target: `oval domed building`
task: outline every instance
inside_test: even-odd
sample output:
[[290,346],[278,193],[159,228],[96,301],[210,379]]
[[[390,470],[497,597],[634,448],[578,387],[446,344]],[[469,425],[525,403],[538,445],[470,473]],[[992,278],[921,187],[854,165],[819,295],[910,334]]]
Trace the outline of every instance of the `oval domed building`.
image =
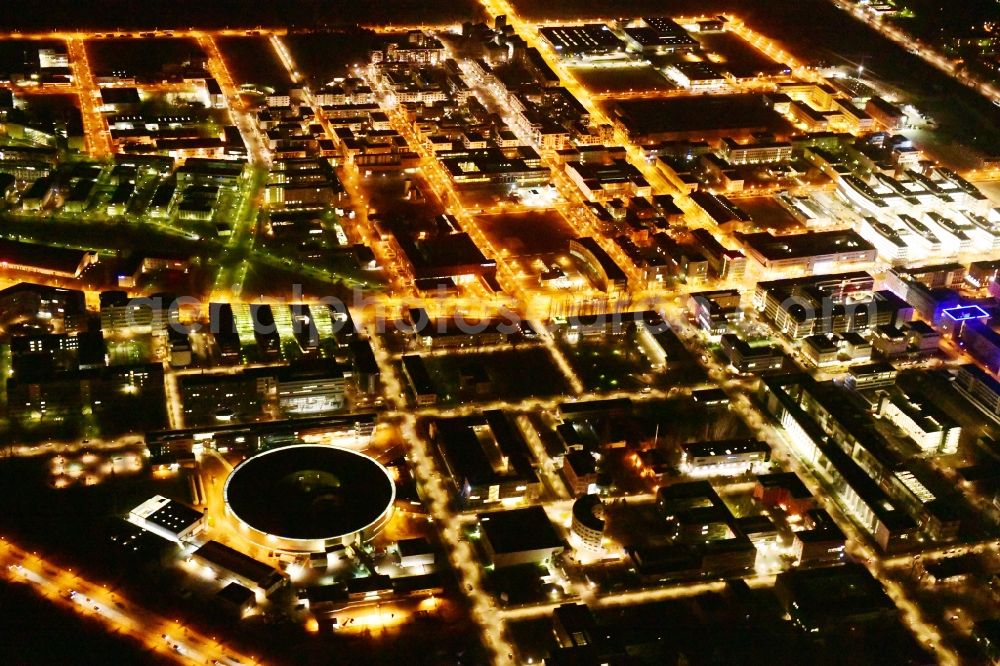
[[233,520],[239,532],[255,543],[269,549],[291,552],[323,552],[334,546],[371,541],[391,518],[395,499],[395,484],[387,469],[372,457],[350,450],[326,445],[302,444],[272,449],[249,458],[237,466],[225,481],[224,494],[226,514]]

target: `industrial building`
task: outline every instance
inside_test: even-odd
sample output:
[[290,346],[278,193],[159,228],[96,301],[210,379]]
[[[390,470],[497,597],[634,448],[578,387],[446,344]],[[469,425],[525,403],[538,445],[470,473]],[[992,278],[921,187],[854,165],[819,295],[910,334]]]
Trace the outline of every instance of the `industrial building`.
[[604,57],[611,55],[623,54],[625,50],[625,43],[612,32],[608,26],[594,23],[574,26],[544,26],[540,28],[539,32],[558,54],[565,58],[572,59],[582,59]]
[[75,250],[10,240],[0,239],[0,267],[5,269],[71,279],[76,279],[91,265],[97,263],[98,256],[96,251]]
[[852,230],[841,231],[813,232],[775,236],[766,232],[742,235],[741,239],[749,257],[767,271],[783,271],[802,270],[812,273],[824,273],[839,270],[857,270],[871,267],[878,254],[873,245]]
[[147,500],[130,511],[128,515],[129,522],[157,535],[174,542],[189,541],[204,530],[206,519],[204,514],[192,508],[162,496],[158,495]]
[[260,602],[271,596],[287,583],[286,575],[274,568],[217,541],[211,540],[199,546],[189,558],[192,563],[205,567],[223,583],[235,582],[253,591]]

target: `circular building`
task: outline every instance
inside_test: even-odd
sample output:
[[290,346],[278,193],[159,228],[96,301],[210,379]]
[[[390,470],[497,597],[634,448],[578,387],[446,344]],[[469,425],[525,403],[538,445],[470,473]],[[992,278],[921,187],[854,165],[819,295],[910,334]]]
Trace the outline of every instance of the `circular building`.
[[603,547],[603,539],[605,527],[604,511],[605,507],[599,496],[592,494],[582,496],[575,501],[572,507],[571,533],[577,536],[585,548],[595,551],[600,551]]
[[273,449],[249,458],[236,467],[226,480],[224,491],[225,508],[240,532],[250,540],[266,548],[292,552],[323,552],[334,546],[369,541],[385,526],[392,514],[395,497],[395,484],[385,467],[370,457],[354,451],[325,445],[302,444]]

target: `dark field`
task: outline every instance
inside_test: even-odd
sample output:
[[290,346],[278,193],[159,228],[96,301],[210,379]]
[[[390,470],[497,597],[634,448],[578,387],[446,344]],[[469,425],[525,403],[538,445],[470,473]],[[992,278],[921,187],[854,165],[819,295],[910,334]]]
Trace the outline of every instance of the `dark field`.
[[[198,605],[196,587],[175,569],[146,566],[148,560],[128,558],[106,537],[120,529],[125,511],[155,494],[178,498],[188,498],[187,483],[183,475],[160,481],[145,474],[115,477],[95,486],[54,490],[46,483],[49,475],[45,459],[8,459],[0,469],[0,483],[11,492],[0,519],[0,532],[15,539],[23,547],[51,553],[73,553],[72,559],[61,561],[52,557],[53,563],[79,570],[84,577],[107,584],[114,591],[165,617],[173,618],[260,658],[260,663],[297,665],[310,664],[400,664],[409,650],[418,650],[422,657],[409,663],[459,664],[456,654],[469,655],[470,663],[484,663],[477,633],[460,604],[444,617],[419,618],[401,629],[378,634],[379,650],[371,650],[371,636],[334,634],[310,635],[290,623],[232,622],[225,613],[204,612],[212,606]],[[4,624],[0,636],[0,663],[5,665],[88,666],[176,663],[163,661],[130,640],[107,634],[104,625],[70,615],[30,589],[0,585],[0,611]]]
[[38,50],[58,46],[65,52],[65,44],[50,40],[5,40],[0,42],[0,79],[13,72],[22,73],[25,69],[25,65],[31,68],[35,68],[39,66]]
[[139,4],[131,0],[53,0],[42,5],[30,0],[5,0],[0,18],[0,29],[36,30],[55,27],[103,30],[125,29],[208,28],[276,26],[312,27],[358,23],[379,24],[392,22],[401,24],[459,22],[479,17],[479,5],[472,0],[393,0],[389,2],[348,2],[341,0],[282,0],[278,2],[263,2],[259,0],[156,0]]
[[25,95],[25,105],[31,117],[42,123],[48,123],[64,121],[68,116],[71,110],[79,107],[79,101],[76,94],[71,93],[61,94],[54,94],[48,93],[36,95]]
[[286,70],[279,60],[268,39],[261,37],[219,37],[216,41],[220,51],[225,59],[235,85],[253,84],[278,89],[288,86],[290,82]]
[[575,19],[596,18],[607,18],[627,16],[687,16],[710,15],[724,11],[745,13],[748,8],[760,4],[743,0],[633,0],[611,3],[606,0],[557,0],[542,3],[535,0],[510,0],[512,4],[524,18],[547,19],[571,17]]
[[[546,350],[537,346],[478,353],[472,352],[451,355],[429,356],[424,359],[441,402],[447,404],[453,404],[467,400],[482,400],[498,399],[513,402],[533,397],[547,397],[561,395],[567,392],[566,382]],[[484,370],[491,382],[491,390],[483,396],[474,396],[460,387],[460,372],[470,364],[477,364]]]
[[314,85],[319,86],[345,74],[355,65],[368,63],[370,51],[376,49],[385,37],[366,30],[358,29],[296,34],[289,35],[283,40],[300,70],[305,74]]
[[189,60],[204,57],[204,52],[194,40],[175,38],[155,38],[153,39],[129,39],[97,40],[88,42],[86,46],[92,69],[96,76],[106,75],[113,71],[124,71],[140,79],[153,80],[161,79],[166,69],[175,68]]
[[754,197],[750,198],[739,198],[738,205],[750,214],[756,226],[761,229],[773,228],[782,232],[804,231],[801,224],[775,200],[769,197]]
[[745,41],[737,35],[730,33],[711,33],[713,34],[698,35],[697,38],[705,51],[719,55],[724,59],[720,67],[730,72],[738,78],[747,78],[756,76],[762,73],[768,75],[780,75],[786,68],[786,63],[777,63]]
[[781,131],[787,124],[773,109],[765,105],[761,94],[732,94],[721,95],[687,96],[656,100],[629,100],[613,103],[621,110],[624,124],[633,134],[644,135],[666,132],[709,132],[723,129],[737,131],[745,128],[766,127],[773,131]]
[[[0,642],[0,662],[7,664],[75,664],[79,666],[114,663],[121,666],[147,664],[170,664],[172,660],[156,656],[132,639],[108,635],[100,622],[82,617],[76,613],[58,606],[39,596],[33,588],[19,582],[13,585],[0,585],[0,612],[4,612],[4,640]],[[58,640],[51,640],[54,635],[58,636]]]
[[514,256],[560,253],[567,252],[569,240],[577,236],[559,212],[555,210],[479,217],[479,224],[487,236],[500,247],[508,248]]
[[578,67],[570,68],[575,78],[593,93],[601,93],[605,92],[618,93],[636,91],[660,91],[673,89],[677,87],[651,66],[642,67],[622,67],[612,68]]

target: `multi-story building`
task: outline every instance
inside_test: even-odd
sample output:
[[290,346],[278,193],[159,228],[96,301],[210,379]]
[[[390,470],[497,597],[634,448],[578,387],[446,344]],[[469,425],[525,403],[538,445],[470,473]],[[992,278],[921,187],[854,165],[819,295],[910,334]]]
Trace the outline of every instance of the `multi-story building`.
[[592,486],[596,485],[598,478],[596,460],[591,452],[582,450],[573,450],[564,455],[561,469],[565,480],[571,492],[575,497],[587,494]]
[[902,323],[912,318],[912,308],[889,291],[874,291],[874,280],[870,274],[863,272],[848,273],[759,282],[754,295],[754,304],[772,322],[779,331],[793,338],[799,338],[821,333],[842,333],[850,331],[864,331],[881,325]]
[[614,160],[610,163],[595,163],[569,162],[565,164],[565,172],[570,179],[580,190],[589,201],[603,201],[617,197],[650,197],[652,193],[651,186],[638,169],[625,160]]
[[839,269],[855,269],[871,266],[877,258],[876,248],[852,229],[775,236],[767,232],[742,235],[741,239],[749,257],[756,261],[763,269],[770,271],[787,271],[802,270],[812,274]]
[[603,541],[605,528],[604,505],[599,496],[592,494],[580,496],[574,503],[572,509],[572,518],[570,531],[583,545],[587,549],[599,552],[603,550]]
[[954,385],[958,391],[984,413],[996,421],[1000,421],[1000,381],[973,364],[965,364],[960,367],[955,380]]
[[570,241],[569,250],[570,254],[579,260],[592,279],[597,288],[610,292],[616,292],[626,289],[628,282],[628,278],[626,274],[598,243],[592,237],[582,237]]
[[403,373],[413,394],[417,405],[428,405],[437,403],[437,393],[433,382],[422,358],[414,353],[401,357]]
[[276,395],[279,407],[282,413],[288,416],[314,415],[333,412],[343,408],[346,383],[343,371],[335,365],[327,363],[301,363],[279,369],[275,372],[276,382]]
[[386,62],[401,62],[414,63],[422,65],[438,65],[446,59],[446,50],[440,40],[419,30],[412,30],[407,33],[405,41],[395,41],[387,45],[385,49],[373,52],[372,59],[373,63]]
[[121,332],[149,332],[152,328],[154,317],[153,304],[147,299],[137,299],[133,302],[124,291],[101,292],[100,299],[100,310],[101,330],[108,333]]
[[754,142],[742,144],[731,138],[727,137],[723,139],[722,150],[723,155],[730,164],[753,164],[783,162],[788,161],[792,158],[793,145],[788,142]]
[[756,440],[747,439],[686,443],[679,446],[679,468],[686,473],[696,476],[734,476],[747,473],[767,463],[770,459],[771,448],[767,443]]
[[819,366],[829,365],[837,363],[840,350],[840,346],[829,335],[823,334],[814,334],[804,338],[801,343],[801,352],[804,358],[814,365]]
[[900,455],[873,426],[861,401],[832,382],[817,383],[808,375],[796,375],[776,381],[764,381],[768,386],[763,390],[771,407],[776,399],[798,403],[799,427],[818,436],[800,440],[799,456],[811,461],[813,468],[830,474],[828,481],[835,487],[844,488],[840,499],[869,529],[880,546],[887,551],[913,548],[918,529],[938,540],[954,539],[960,526],[960,518],[954,506],[931,489],[941,484]]
[[761,389],[761,396],[768,410],[777,418],[788,433],[794,453],[828,483],[840,505],[860,523],[882,550],[891,552],[908,548],[916,544],[917,525],[910,515],[899,506],[861,466],[836,443],[837,437],[830,435],[818,424],[825,420],[821,417],[813,417],[807,410],[812,402],[812,395],[809,390],[814,384],[808,375],[788,375],[763,381]]
[[518,146],[506,149],[495,147],[439,151],[437,157],[457,188],[469,188],[502,185],[513,185],[519,187],[531,187],[547,184],[551,176],[549,169],[541,165],[539,155],[529,146]]
[[718,240],[708,229],[699,228],[692,231],[692,236],[702,251],[708,261],[709,267],[714,275],[723,279],[732,279],[737,281],[743,278],[746,272],[747,262],[746,257],[742,251],[726,248]]
[[437,420],[431,425],[431,432],[463,504],[470,506],[482,506],[505,501],[528,500],[537,496],[541,489],[541,484],[531,464],[532,457],[525,439],[509,416],[498,410],[489,410],[476,417]]
[[525,508],[495,511],[477,515],[484,550],[493,565],[500,568],[522,564],[541,563],[562,552],[566,547],[542,506],[532,506]]
[[777,472],[759,475],[756,479],[753,494],[753,498],[767,506],[777,506],[790,515],[802,515],[815,507],[815,499],[802,482],[794,472]]
[[691,316],[699,327],[711,335],[722,335],[728,331],[730,326],[742,320],[743,314],[741,307],[741,295],[737,289],[704,292],[696,292],[689,295],[688,300],[688,310]]
[[877,414],[888,419],[907,434],[924,453],[947,455],[956,453],[961,432],[961,426],[925,396],[915,396],[899,390],[882,394],[878,400]]
[[906,122],[906,114],[897,106],[887,101],[880,97],[876,96],[869,99],[865,107],[865,111],[870,117],[890,131],[898,130],[904,126]]
[[784,362],[784,354],[780,348],[772,345],[751,345],[734,334],[725,332],[720,339],[720,347],[732,366],[740,373],[758,373],[781,369]]

